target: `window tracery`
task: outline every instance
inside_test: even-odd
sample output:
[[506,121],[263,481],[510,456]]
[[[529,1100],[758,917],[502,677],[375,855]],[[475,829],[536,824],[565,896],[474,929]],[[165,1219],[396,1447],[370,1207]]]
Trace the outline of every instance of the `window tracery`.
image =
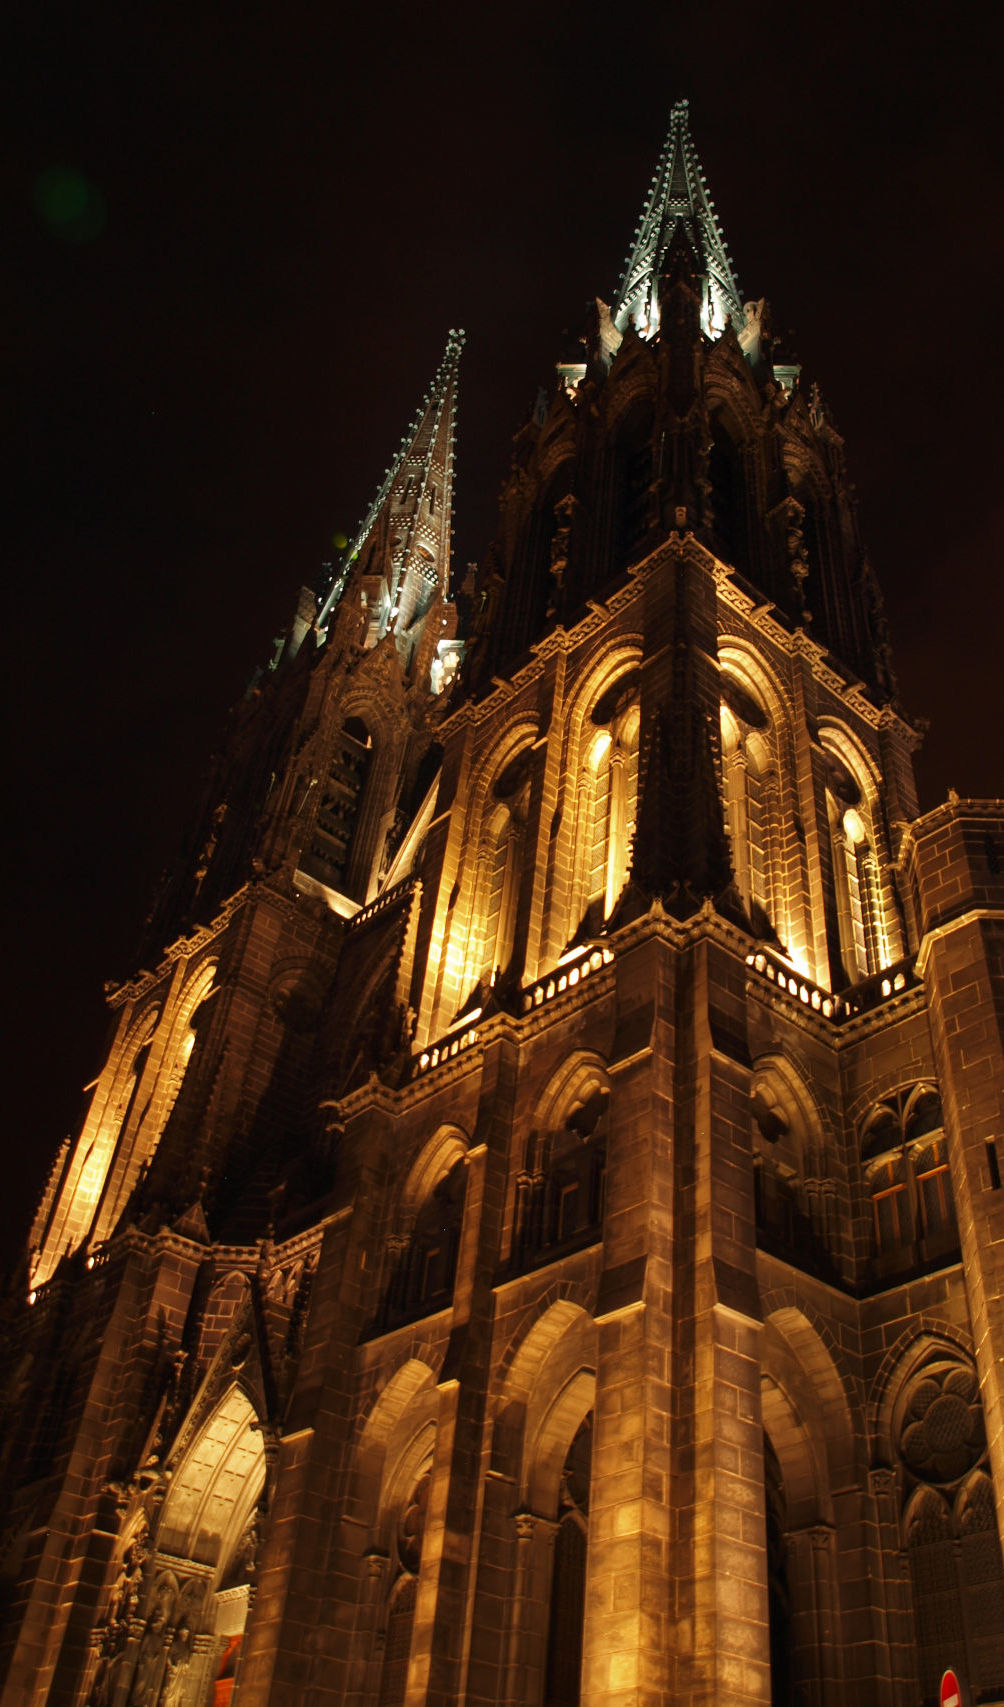
[[530,1267],[547,1260],[568,1246],[599,1237],[602,1231],[606,1159],[606,1126],[609,1091],[596,1085],[567,1113],[563,1123],[544,1135],[532,1134],[527,1149],[526,1167],[518,1182],[517,1222],[514,1255],[516,1267]]
[[628,877],[637,811],[640,716],[637,670],[623,676],[596,701],[584,731],[577,805],[577,827],[573,901],[569,922],[572,935],[586,912],[595,913],[595,928],[610,917]]
[[322,788],[314,831],[304,868],[333,889],[344,893],[355,823],[372,762],[373,741],[366,724],[358,716],[349,716],[340,731]]
[[885,1275],[955,1255],[958,1248],[958,1236],[940,1099],[933,1086],[922,1084],[900,1092],[876,1106],[865,1121],[862,1138],[862,1158],[868,1195],[871,1202],[873,1263],[877,1273]]
[[455,1162],[430,1191],[418,1211],[409,1234],[392,1236],[389,1245],[392,1268],[381,1314],[381,1330],[445,1309],[452,1299],[462,1229],[467,1177],[466,1161],[462,1159]]
[[884,903],[882,878],[878,856],[878,836],[868,792],[846,762],[831,747],[826,750],[826,798],[833,880],[833,929],[844,979],[850,984],[890,966],[896,957]]
[[723,797],[736,883],[754,928],[761,935],[775,935],[780,909],[780,808],[775,733],[764,708],[732,678],[724,675],[722,687],[721,724]]
[[468,959],[468,983],[482,978],[491,982],[508,969],[515,951],[520,885],[531,787],[530,750],[526,748],[499,773],[491,792],[491,804],[485,818],[477,870],[471,953]]
[[978,1382],[974,1369],[956,1357],[935,1353],[906,1385],[896,1407],[897,1443],[906,1494],[902,1524],[912,1587],[921,1683],[925,1698],[936,1698],[938,1681],[949,1654],[967,1674],[976,1699],[1004,1684],[1004,1569],[987,1464],[987,1440]]

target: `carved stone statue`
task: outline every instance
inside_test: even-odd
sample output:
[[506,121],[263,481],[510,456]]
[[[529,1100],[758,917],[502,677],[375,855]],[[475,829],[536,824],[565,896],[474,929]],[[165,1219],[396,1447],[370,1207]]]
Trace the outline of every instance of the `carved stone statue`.
[[163,1681],[158,1707],[182,1707],[185,1694],[188,1669],[192,1655],[192,1635],[186,1624],[181,1624],[175,1630],[167,1656]]

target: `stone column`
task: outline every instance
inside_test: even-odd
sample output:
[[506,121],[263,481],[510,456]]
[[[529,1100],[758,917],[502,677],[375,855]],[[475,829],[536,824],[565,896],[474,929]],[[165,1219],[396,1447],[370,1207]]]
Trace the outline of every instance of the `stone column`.
[[505,1707],[521,1707],[542,1698],[543,1669],[546,1659],[547,1620],[556,1524],[529,1511],[521,1510],[513,1515],[516,1543],[509,1611],[502,1702]]

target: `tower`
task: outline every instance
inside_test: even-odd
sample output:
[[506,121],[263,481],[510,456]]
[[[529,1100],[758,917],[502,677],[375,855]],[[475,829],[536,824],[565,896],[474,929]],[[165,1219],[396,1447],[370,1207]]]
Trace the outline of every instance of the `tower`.
[[999,1121],[1004,820],[999,804],[956,800],[919,817],[910,761],[918,736],[898,705],[878,591],[861,545],[838,433],[820,396],[773,334],[766,300],[744,302],[680,103],[613,303],[600,301],[515,441],[494,543],[460,589],[450,580],[453,444],[461,334],[451,333],[441,365],[357,533],[295,617],[234,716],[188,842],[150,918],[144,970],[112,994],[113,1039],[82,1134],[58,1162],[31,1236],[30,1277],[8,1312],[3,1701],[106,1707],[573,1703],[924,1703],[950,1663],[985,1700],[1004,1690],[1004,1618]]

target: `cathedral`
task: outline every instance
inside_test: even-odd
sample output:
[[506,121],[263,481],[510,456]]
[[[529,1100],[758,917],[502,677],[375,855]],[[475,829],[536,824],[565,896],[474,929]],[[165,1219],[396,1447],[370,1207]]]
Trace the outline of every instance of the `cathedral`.
[[58,1154],[2,1317],[1,1707],[900,1707],[934,1703],[950,1666],[970,1703],[1004,1702],[1004,1140],[1004,804],[956,798],[920,816],[911,767],[920,734],[899,703],[879,590],[860,539],[840,434],[817,388],[774,332],[766,299],[744,300],[680,102],[613,300],[597,299],[514,441],[494,541],[465,573],[451,562],[454,431],[464,334],[455,331],[359,530],[323,571],[235,710],[127,983],[109,989],[110,1039],[81,1132]]

